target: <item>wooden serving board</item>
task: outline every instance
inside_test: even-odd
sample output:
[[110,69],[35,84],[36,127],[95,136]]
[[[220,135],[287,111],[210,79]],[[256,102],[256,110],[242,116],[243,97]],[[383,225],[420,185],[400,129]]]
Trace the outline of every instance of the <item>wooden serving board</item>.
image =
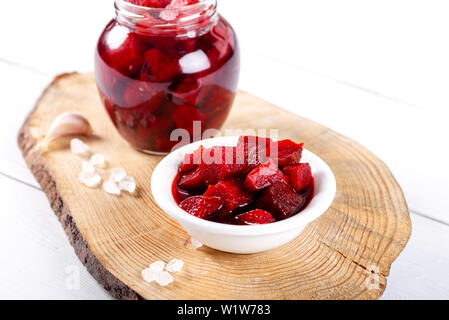
[[[150,188],[151,173],[162,157],[145,155],[132,149],[118,134],[108,118],[97,93],[93,74],[74,74],[59,75],[45,91],[19,133],[18,142],[28,165],[41,185],[78,256],[92,275],[114,297],[121,299],[376,299],[383,293],[391,265],[405,247],[411,232],[411,225],[407,205],[400,187],[384,163],[357,143],[309,120],[294,115],[244,92],[239,92],[233,110],[224,128],[280,129],[280,137],[305,142],[306,148],[323,158],[333,170],[337,180],[337,195],[332,207],[319,219],[308,226],[298,238],[279,248],[259,254],[239,255],[224,253],[205,247],[193,249],[189,237],[178,224],[158,208],[153,199]],[[85,139],[92,151],[104,154],[111,167],[123,167],[136,178],[138,186],[136,195],[123,194],[119,197],[107,195],[101,188],[89,189],[77,181],[82,159],[70,153],[69,138],[57,140],[50,152],[42,153],[35,147],[44,137],[52,120],[61,112],[78,110],[91,121],[96,135]],[[181,272],[174,274],[175,282],[167,287],[146,283],[141,276],[141,271],[156,260],[170,261],[173,257],[184,260],[185,266]]]

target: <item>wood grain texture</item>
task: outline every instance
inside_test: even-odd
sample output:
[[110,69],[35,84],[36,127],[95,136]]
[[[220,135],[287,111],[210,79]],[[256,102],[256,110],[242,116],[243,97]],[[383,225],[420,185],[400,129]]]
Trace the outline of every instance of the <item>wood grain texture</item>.
[[[279,129],[281,137],[305,142],[307,148],[324,159],[334,171],[337,181],[337,196],[332,206],[320,219],[309,225],[299,237],[280,248],[254,255],[237,255],[219,252],[208,248],[192,249],[188,236],[178,224],[161,211],[153,201],[149,184],[152,170],[162,158],[142,154],[132,149],[121,139],[101,106],[92,74],[69,74],[60,76],[49,86],[24,124],[19,134],[19,144],[28,165],[46,193],[53,208],[78,256],[92,274],[115,298],[126,299],[377,299],[384,291],[390,266],[404,248],[410,236],[411,226],[407,205],[399,186],[386,166],[370,152],[355,142],[315,123],[292,114],[246,93],[240,92],[225,128]],[[112,167],[122,166],[136,178],[139,187],[136,195],[108,196],[100,189],[89,189],[80,184],[77,179],[82,159],[69,153],[69,139],[62,139],[53,145],[51,152],[41,153],[34,146],[43,139],[52,119],[61,112],[77,110],[85,115],[93,124],[95,136],[85,139],[92,151],[104,154]],[[170,261],[173,257],[184,260],[185,266],[182,272],[175,274],[175,283],[165,288],[143,282],[140,272],[150,263],[156,260]],[[370,279],[377,279],[380,285],[375,289],[369,289],[365,283]]]

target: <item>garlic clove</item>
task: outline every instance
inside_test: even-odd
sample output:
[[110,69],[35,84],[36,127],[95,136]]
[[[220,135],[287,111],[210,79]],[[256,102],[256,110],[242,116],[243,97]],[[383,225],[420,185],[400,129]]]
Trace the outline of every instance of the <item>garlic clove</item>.
[[51,124],[47,134],[43,141],[39,144],[42,145],[48,144],[59,137],[73,135],[79,135],[90,136],[92,133],[92,128],[90,124],[86,118],[77,112],[65,112],[54,119]]

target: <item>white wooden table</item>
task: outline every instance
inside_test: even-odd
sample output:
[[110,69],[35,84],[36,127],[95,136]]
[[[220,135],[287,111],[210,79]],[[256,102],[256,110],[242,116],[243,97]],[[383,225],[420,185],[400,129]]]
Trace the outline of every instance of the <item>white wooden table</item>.
[[[312,1],[220,0],[220,12],[232,23],[239,35],[242,51],[241,88],[289,110],[319,122],[362,143],[387,163],[403,188],[410,208],[413,225],[413,234],[407,247],[392,267],[383,299],[449,299],[449,124],[449,39],[448,1],[407,0],[349,1],[316,0]],[[79,299],[111,299],[108,295],[85,270],[70,246],[40,187],[26,167],[16,144],[16,137],[20,126],[43,89],[55,74],[68,71],[89,71],[93,69],[93,50],[100,31],[113,15],[113,0],[79,1],[6,1],[0,11],[0,132],[1,142],[0,163],[0,267],[0,298]],[[80,274],[79,289],[70,285],[70,280],[78,269]]]

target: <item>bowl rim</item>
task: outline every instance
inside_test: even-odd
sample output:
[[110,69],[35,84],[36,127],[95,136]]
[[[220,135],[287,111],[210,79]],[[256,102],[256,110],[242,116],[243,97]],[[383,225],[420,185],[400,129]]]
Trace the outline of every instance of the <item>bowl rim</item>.
[[[317,194],[316,189],[312,199],[306,208],[298,214],[284,220],[262,225],[231,225],[205,220],[191,215],[180,208],[174,199],[172,192],[172,186],[180,165],[184,158],[185,154],[191,153],[202,145],[207,148],[214,146],[236,146],[239,136],[223,136],[195,142],[182,147],[172,152],[162,159],[153,171],[151,182],[151,190],[156,203],[165,213],[182,224],[188,224],[211,233],[226,235],[243,236],[249,237],[254,236],[266,235],[284,232],[297,228],[303,227],[319,217],[327,211],[333,202],[336,194],[336,179],[330,167],[319,157],[306,149],[303,150],[303,156],[311,165],[315,179],[318,174],[320,178],[319,185],[323,184],[324,191]],[[169,187],[167,190],[167,183]]]

